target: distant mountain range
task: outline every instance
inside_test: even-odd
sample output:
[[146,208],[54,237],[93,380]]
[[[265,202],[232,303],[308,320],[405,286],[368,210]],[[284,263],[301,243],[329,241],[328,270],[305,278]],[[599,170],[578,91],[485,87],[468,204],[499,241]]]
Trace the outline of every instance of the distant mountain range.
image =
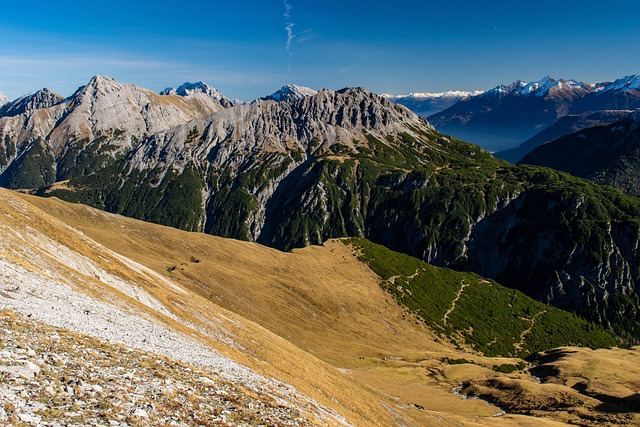
[[537,147],[555,139],[590,127],[610,124],[623,117],[627,116],[632,110],[604,110],[579,114],[570,114],[561,117],[553,124],[523,143],[519,146],[513,149],[494,153],[496,157],[504,159],[512,163],[516,163]]
[[545,166],[570,173],[575,176],[589,179],[599,184],[611,185],[622,190],[626,193],[640,197],[640,111],[627,115],[623,118],[609,125],[592,127],[559,138],[538,147],[525,156],[520,162],[524,164],[529,164]]
[[439,131],[479,144],[492,151],[498,151],[517,146],[553,124],[562,116],[604,110],[632,110],[640,107],[640,76],[630,76],[610,83],[589,84],[570,80],[557,80],[547,77],[537,82],[527,82],[517,81],[507,86],[501,85],[480,95],[463,99],[448,109],[427,118]]
[[[622,116],[613,112],[640,109],[640,77],[633,75],[610,82],[592,84],[570,80],[556,80],[548,76],[536,82],[524,82],[519,80],[507,85],[502,84],[485,92],[449,92],[437,94],[386,95],[388,99],[393,100],[426,117],[439,131],[482,146],[511,162],[516,162],[537,145],[563,135],[562,130],[567,128],[577,130],[592,124],[608,124]],[[569,115],[576,118],[563,121],[556,128],[547,130],[562,118]]]
[[382,96],[392,101],[405,106],[420,116],[427,117],[440,112],[448,108],[464,98],[480,95],[484,91],[476,91],[472,92],[464,91],[447,91],[449,92],[431,93],[424,93],[418,92],[405,95],[400,95],[382,94]]
[[0,107],[4,105],[5,104],[10,102],[10,100],[7,96],[2,93],[0,93]]
[[[33,105],[20,114],[0,117],[0,185],[90,205],[119,214],[178,228],[250,241],[285,250],[324,242],[331,237],[363,237],[437,265],[474,272],[520,290],[537,299],[572,310],[621,333],[640,338],[639,268],[640,256],[632,246],[640,237],[636,222],[640,214],[639,200],[570,176],[534,166],[513,166],[494,158],[482,148],[439,133],[420,116],[360,87],[304,93],[288,86],[272,99],[225,107],[218,94],[205,88],[164,95],[98,75],[68,98],[51,97],[44,92],[34,98]],[[541,88],[529,86],[531,93]]]

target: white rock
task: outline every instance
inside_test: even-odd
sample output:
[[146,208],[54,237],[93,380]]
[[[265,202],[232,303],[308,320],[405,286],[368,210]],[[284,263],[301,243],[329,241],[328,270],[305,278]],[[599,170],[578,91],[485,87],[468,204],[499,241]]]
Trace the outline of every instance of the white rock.
[[19,419],[23,422],[36,425],[40,423],[41,421],[41,417],[34,415],[23,413],[17,415]]
[[148,412],[141,408],[136,408],[136,409],[133,413],[133,415],[139,417],[143,418],[147,418],[148,416]]
[[201,376],[203,377],[199,377],[199,381],[205,385],[208,386],[215,386],[216,384],[216,382],[211,379],[207,377]]

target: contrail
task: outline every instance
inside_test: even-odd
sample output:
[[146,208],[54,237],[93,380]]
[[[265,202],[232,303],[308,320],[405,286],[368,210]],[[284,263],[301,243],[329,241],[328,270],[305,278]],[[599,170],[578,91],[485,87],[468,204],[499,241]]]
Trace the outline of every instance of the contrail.
[[288,0],[284,0],[285,13],[284,14],[286,26],[285,27],[287,34],[286,50],[289,55],[289,64],[288,71],[291,72],[291,66],[293,54],[291,50],[292,43],[295,36],[293,32],[293,29],[295,25],[291,20],[291,13],[292,7]]

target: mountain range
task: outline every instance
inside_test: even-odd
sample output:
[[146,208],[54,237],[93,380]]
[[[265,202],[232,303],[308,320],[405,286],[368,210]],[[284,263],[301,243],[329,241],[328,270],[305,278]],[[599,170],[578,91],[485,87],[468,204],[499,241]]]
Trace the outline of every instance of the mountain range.
[[285,250],[319,244],[333,237],[363,237],[436,265],[478,273],[543,301],[575,312],[626,337],[639,337],[638,323],[638,231],[639,201],[607,188],[540,167],[514,166],[495,159],[482,148],[438,133],[427,121],[405,108],[363,89],[324,90],[299,97],[255,101],[249,104],[226,107],[206,93],[162,95],[105,77],[96,77],[70,97],[46,107],[0,118],[0,185],[90,205],[112,212],[187,230],[252,241]]
[[383,97],[399,104],[403,105],[423,117],[427,117],[440,112],[450,107],[462,99],[468,97],[480,95],[483,91],[448,91],[439,93],[417,92],[404,95],[400,95],[382,94]]
[[634,196],[640,196],[640,178],[638,172],[640,168],[640,112],[629,113],[611,125],[591,127],[562,137],[539,146],[521,159],[521,163],[540,165],[568,172],[575,176],[582,177],[602,185],[610,185]]
[[[360,88],[318,91],[290,84],[269,96],[238,105],[204,82],[188,83],[159,93],[98,75],[66,99],[45,89],[0,106],[0,185],[17,191],[0,190],[0,329],[0,379],[13,387],[0,387],[0,424],[194,424],[365,425],[503,425],[508,426],[638,424],[638,350],[622,349],[640,341],[640,252],[640,200],[613,188],[538,165],[515,165],[493,157],[487,150],[438,132],[428,121],[403,106]],[[578,166],[591,161],[601,172],[583,175],[595,182],[612,163],[620,171],[621,159],[633,160],[639,114],[626,112],[615,124],[580,130],[542,158],[575,151]],[[582,91],[586,84],[550,81],[518,86],[521,94],[556,92],[566,85]],[[601,116],[575,112],[558,130],[601,120]]]
[[632,110],[599,110],[601,111],[590,112],[579,114],[569,114],[561,117],[553,124],[532,137],[517,147],[512,149],[495,153],[495,156],[506,160],[512,163],[516,163],[522,160],[528,154],[540,146],[546,143],[566,135],[591,127],[610,124],[630,114]]
[[[478,144],[491,151],[497,151],[496,156],[506,159],[514,163],[540,143],[549,141],[550,136],[562,136],[546,130],[567,115],[579,117],[605,111],[633,110],[640,107],[640,77],[633,75],[610,82],[592,84],[570,80],[556,80],[548,76],[536,82],[526,82],[518,80],[510,84],[502,84],[485,92],[465,93],[459,98],[450,98],[452,103],[426,116],[438,131]],[[394,96],[389,98],[400,102],[419,114],[424,112],[418,98]],[[620,117],[601,115],[598,124],[608,124]],[[595,120],[593,116],[584,121],[576,119],[574,126],[583,121],[585,125]]]
[[567,80],[557,80],[547,77],[535,82],[516,81],[509,85],[500,85],[478,96],[463,100],[444,111],[428,118],[441,132],[453,134],[460,138],[480,144],[493,151],[498,151],[514,147],[556,122],[561,117],[568,114],[578,114],[591,111],[620,109],[629,110],[640,107],[640,76],[630,76],[613,82],[592,84]]

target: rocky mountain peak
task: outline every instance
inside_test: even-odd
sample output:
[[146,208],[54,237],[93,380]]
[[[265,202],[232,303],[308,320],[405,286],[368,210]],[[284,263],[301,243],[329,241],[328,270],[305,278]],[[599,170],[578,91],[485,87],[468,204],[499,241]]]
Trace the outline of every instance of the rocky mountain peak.
[[184,97],[190,96],[196,94],[203,94],[217,101],[226,108],[233,106],[234,102],[222,94],[219,90],[204,82],[200,81],[195,83],[186,82],[177,88],[169,87],[160,92],[160,95],[176,95]]
[[617,93],[635,90],[640,90],[640,76],[636,75],[631,75],[616,80],[612,82],[601,83],[597,85],[596,92],[599,94],[608,92],[611,93]]
[[486,92],[491,95],[506,96],[512,95],[519,96],[532,96],[543,97],[560,92],[573,92],[578,91],[583,94],[593,89],[591,86],[582,82],[578,82],[573,80],[555,79],[547,75],[540,80],[528,82],[517,80],[508,85],[501,84]]
[[266,97],[260,98],[263,100],[273,100],[279,102],[297,101],[304,98],[304,97],[317,95],[315,94],[319,93],[315,90],[307,87],[291,84],[287,84],[277,91],[270,95]]
[[[65,100],[47,89],[23,97],[0,108],[0,128],[11,140],[11,162],[33,146],[32,142],[37,140],[43,143],[37,146],[46,153],[52,164],[47,173],[39,173],[34,177],[46,176],[47,182],[54,178],[61,179],[84,174],[92,168],[88,164],[105,164],[113,162],[114,158],[126,152],[152,133],[168,129],[198,118],[203,118],[223,109],[221,103],[205,95],[181,97],[164,97],[153,91],[128,83],[121,83],[111,77],[96,76]],[[85,159],[85,163],[63,160],[73,158],[84,150],[93,153]],[[38,114],[22,114],[37,110]],[[44,154],[34,152],[33,156],[40,156]],[[13,182],[17,183],[20,179],[13,177]]]
[[47,88],[43,88],[35,93],[23,96],[12,102],[4,104],[0,110],[0,117],[11,117],[41,109],[49,108],[63,101],[63,97],[53,92]]
[[88,84],[90,86],[97,86],[110,85],[119,84],[119,82],[113,78],[108,76],[99,75],[95,75],[95,76],[91,78]]
[[0,107],[10,102],[10,100],[7,96],[0,92]]
[[378,95],[361,88],[346,88],[336,91],[323,89],[313,96],[308,96],[297,102],[295,109],[295,116],[297,121],[304,124],[303,129],[316,129],[318,125],[325,126],[335,126],[352,131],[362,129],[384,135],[405,129],[407,123],[418,123],[429,126],[425,121],[402,105],[396,104]]

